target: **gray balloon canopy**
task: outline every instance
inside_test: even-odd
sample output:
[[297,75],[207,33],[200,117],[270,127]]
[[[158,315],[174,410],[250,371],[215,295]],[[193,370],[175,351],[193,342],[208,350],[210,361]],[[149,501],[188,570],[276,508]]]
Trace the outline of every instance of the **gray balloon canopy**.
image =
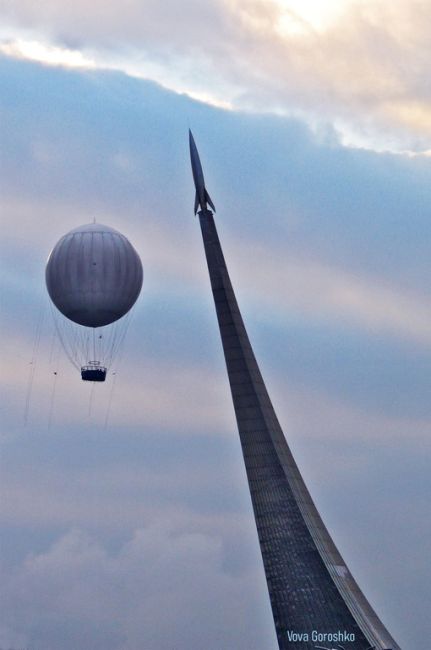
[[51,300],[60,312],[69,319],[81,325],[94,328],[111,324],[126,314],[138,298],[143,283],[143,270],[139,256],[126,237],[110,227],[97,223],[92,223],[72,230],[60,239],[50,254],[46,267],[46,284]]

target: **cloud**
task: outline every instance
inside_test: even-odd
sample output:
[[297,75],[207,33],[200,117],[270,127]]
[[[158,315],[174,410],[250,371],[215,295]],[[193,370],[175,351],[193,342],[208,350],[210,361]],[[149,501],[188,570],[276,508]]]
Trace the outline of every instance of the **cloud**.
[[[28,612],[30,593],[37,594],[46,578],[48,604],[54,603],[53,618],[44,615],[35,597],[32,624],[26,627],[8,611],[9,643],[38,638],[41,648],[63,647],[61,638],[70,638],[72,647],[120,646],[141,633],[136,606],[140,588],[149,611],[159,596],[171,603],[162,572],[150,599],[149,582],[157,575],[139,573],[140,583],[134,582],[130,562],[124,575],[135,591],[119,611],[119,624],[112,625],[92,601],[96,627],[81,613],[79,599],[94,601],[112,573],[115,590],[106,595],[106,608],[120,586],[121,561],[137,529],[153,530],[162,555],[150,554],[141,537],[138,546],[157,565],[171,562],[170,537],[184,536],[172,553],[181,557],[183,541],[213,568],[201,576],[233,594],[231,576],[246,573],[243,556],[250,543],[256,552],[250,564],[261,565],[198,223],[192,214],[193,188],[187,150],[187,124],[193,125],[211,195],[217,204],[217,225],[242,311],[278,414],[316,501],[355,565],[364,558],[357,578],[393,618],[391,626],[419,646],[428,620],[425,579],[430,569],[418,544],[430,535],[422,515],[428,493],[429,419],[429,211],[431,182],[429,158],[388,155],[343,148],[331,129],[314,133],[297,119],[220,111],[122,74],[54,68],[3,58],[2,133],[3,210],[2,273],[4,347],[2,481],[8,593],[15,612]],[[104,424],[111,383],[96,389],[89,418],[90,392],[64,358],[61,362],[51,423],[48,427],[56,345],[49,327],[43,331],[28,427],[21,425],[38,314],[45,295],[43,272],[47,253],[62,233],[93,218],[124,231],[140,252],[145,270],[144,290],[130,327],[107,429]],[[264,585],[254,588],[263,601],[260,620],[247,610],[247,642],[274,634]],[[224,596],[205,594],[208,612],[194,623],[184,618],[191,631],[179,637],[185,647],[199,647],[211,610]],[[239,623],[231,614],[219,647],[237,647]],[[182,633],[182,607],[159,644],[171,642],[174,626]],[[411,557],[413,547],[417,568],[408,572],[399,558]],[[409,631],[403,615],[406,602],[414,602]],[[86,561],[98,570],[85,579]],[[74,584],[72,565],[82,580]]]
[[[211,97],[217,102],[227,102],[235,108],[281,112],[305,116],[315,124],[327,120],[342,130],[346,138],[403,150],[424,151],[428,149],[431,136],[431,107],[427,81],[430,37],[429,6],[420,0],[365,2],[350,2],[322,29],[316,29],[285,2],[254,0],[246,2],[214,0],[204,5],[191,1],[182,4],[181,16],[177,17],[176,3],[130,2],[126,13],[118,3],[88,5],[79,1],[72,5],[44,0],[36,9],[30,1],[3,2],[4,21],[16,30],[27,29],[43,42],[44,38],[98,61],[98,65],[113,65],[158,81],[176,90]],[[19,43],[9,36],[9,48],[18,47]]]
[[57,65],[74,68],[97,68],[95,62],[84,57],[79,51],[58,47],[54,47],[35,41],[17,40],[0,44],[0,52],[5,55],[15,58],[27,59],[40,62],[46,64]]
[[136,530],[132,538],[115,553],[109,552],[101,543],[78,529],[70,530],[53,544],[46,552],[29,556],[14,572],[4,575],[2,592],[9,597],[3,607],[3,618],[17,638],[25,638],[28,645],[52,650],[57,650],[59,642],[64,649],[84,648],[122,650],[184,648],[212,648],[229,647],[255,649],[275,647],[272,630],[264,630],[256,635],[249,624],[255,617],[260,618],[259,603],[252,595],[262,586],[262,578],[249,567],[237,575],[230,574],[223,565],[223,547],[220,539],[201,533],[179,533],[173,526],[159,524]]
[[[427,210],[430,197],[430,161],[346,150],[332,141],[320,141],[296,121],[229,116],[219,111],[211,116],[218,144],[208,140],[202,153],[217,191],[220,225],[230,229],[225,244],[234,259],[241,258],[245,226],[259,234],[267,248],[256,246],[255,235],[249,238],[248,248],[255,246],[261,267],[270,268],[276,240],[278,264],[282,262],[288,278],[295,273],[302,282],[297,289],[290,283],[288,295],[299,297],[300,290],[320,282],[312,298],[314,303],[324,284],[333,287],[332,295],[325,289],[325,298],[343,305],[344,311],[368,313],[364,320],[398,322],[400,329],[418,332],[427,318],[426,271],[428,253],[423,234],[428,228]],[[187,115],[201,124],[200,106],[172,94],[158,94],[153,86],[120,81],[116,75],[70,75],[6,62],[4,155],[5,215],[18,226],[8,229],[8,242],[22,243],[32,258],[44,246],[44,257],[59,236],[79,221],[109,221],[135,240],[148,271],[145,282],[169,283],[178,273],[187,285],[207,286],[196,225],[189,216],[193,196],[185,139]],[[61,95],[51,92],[54,83],[62,84],[64,96],[77,95],[65,105]],[[26,98],[19,100],[18,88],[11,79],[15,73],[26,88]],[[104,104],[103,117],[94,113],[99,101]],[[18,115],[22,128],[19,136],[13,128]],[[33,105],[34,118],[28,114],[27,105]],[[31,121],[38,120],[36,133]]]
[[[307,318],[348,323],[361,328],[370,333],[382,332],[415,342],[427,348],[431,346],[431,334],[429,326],[431,319],[431,304],[427,295],[400,290],[377,278],[366,277],[358,275],[308,259],[287,256],[284,249],[272,247],[270,256],[267,249],[253,242],[242,241],[238,268],[241,275],[241,286],[252,298],[255,307],[266,304],[272,323],[277,312],[286,319],[289,313],[295,312]],[[240,241],[231,243],[232,248],[239,248]],[[255,262],[251,266],[250,258]]]

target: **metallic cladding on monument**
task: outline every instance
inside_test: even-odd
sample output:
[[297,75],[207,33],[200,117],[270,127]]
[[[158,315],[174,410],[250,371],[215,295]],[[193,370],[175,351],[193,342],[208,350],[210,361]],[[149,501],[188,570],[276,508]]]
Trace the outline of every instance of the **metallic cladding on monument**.
[[195,214],[200,204],[199,217],[208,268],[246,470],[277,637],[280,650],[311,650],[316,648],[344,650],[401,650],[378,617],[357,584],[336,547],[313,502],[287,443],[273,407],[248,337],[231,282],[212,213],[207,207],[207,202],[213,207],[205,187],[201,164],[193,136],[189,133],[192,170],[196,189]]

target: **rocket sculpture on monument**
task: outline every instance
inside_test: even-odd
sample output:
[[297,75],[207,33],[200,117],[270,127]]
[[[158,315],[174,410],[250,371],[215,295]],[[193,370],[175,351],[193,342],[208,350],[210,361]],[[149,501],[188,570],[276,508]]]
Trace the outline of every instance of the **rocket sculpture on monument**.
[[190,155],[196,195],[194,211],[198,212],[211,284],[246,470],[272,610],[278,642],[280,650],[310,650],[315,648],[345,650],[401,650],[370,605],[354,579],[336,547],[313,502],[283,434],[253,352],[235,296],[210,207],[215,211],[214,205],[206,189],[201,163],[193,136],[189,130]]

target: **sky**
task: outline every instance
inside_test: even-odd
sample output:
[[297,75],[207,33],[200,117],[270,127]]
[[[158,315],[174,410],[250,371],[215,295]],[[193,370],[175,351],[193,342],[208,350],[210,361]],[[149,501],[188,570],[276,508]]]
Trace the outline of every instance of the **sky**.
[[[423,648],[429,635],[430,562],[431,302],[430,292],[431,114],[429,74],[431,6],[421,1],[328,2],[244,1],[233,0],[101,3],[6,0],[1,4],[0,53],[0,137],[2,333],[1,474],[1,596],[0,648],[44,650],[274,650],[277,646],[198,223],[193,214],[194,191],[186,135],[191,126],[199,149],[225,255],[250,338],[286,437],[324,520],[357,581],[403,650]],[[104,385],[86,386],[60,349],[46,295],[43,272],[49,252],[64,232],[95,219],[123,232],[138,250],[144,266],[144,289],[134,310],[121,356]]]

